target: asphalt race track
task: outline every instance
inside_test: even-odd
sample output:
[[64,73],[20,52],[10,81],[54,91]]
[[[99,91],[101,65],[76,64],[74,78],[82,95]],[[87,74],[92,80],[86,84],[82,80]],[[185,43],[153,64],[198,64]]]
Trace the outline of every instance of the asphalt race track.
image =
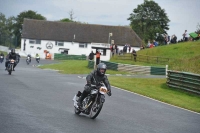
[[[22,59],[16,68],[16,70],[10,76],[4,69],[5,64],[0,64],[0,133],[200,133],[200,114],[185,110],[172,106],[134,94],[112,87],[112,96],[110,97],[106,96],[106,101],[100,115],[94,120],[82,114],[79,116],[74,114],[74,111],[72,98],[78,90],[82,91],[86,80],[78,77],[81,75],[69,75],[61,74],[56,71],[50,70],[44,70],[31,66],[38,63],[33,59],[30,65],[26,65],[25,59]],[[57,61],[41,60],[41,64],[55,63]]]

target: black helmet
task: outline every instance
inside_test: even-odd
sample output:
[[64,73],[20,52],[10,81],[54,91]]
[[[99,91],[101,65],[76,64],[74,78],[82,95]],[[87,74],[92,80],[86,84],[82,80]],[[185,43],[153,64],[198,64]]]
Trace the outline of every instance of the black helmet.
[[[99,65],[98,63],[97,70],[97,74],[100,76],[104,76],[104,75],[106,72],[107,67],[106,64],[102,63],[100,63]],[[104,71],[102,71],[103,68]]]
[[15,49],[11,49],[11,52],[12,54],[15,53]]

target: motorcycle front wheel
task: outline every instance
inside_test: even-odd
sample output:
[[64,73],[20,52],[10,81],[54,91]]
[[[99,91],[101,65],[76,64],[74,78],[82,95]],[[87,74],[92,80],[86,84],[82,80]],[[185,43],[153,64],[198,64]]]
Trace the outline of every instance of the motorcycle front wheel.
[[91,119],[95,119],[99,114],[103,106],[103,103],[97,104],[96,102],[92,105],[90,113],[90,117]]

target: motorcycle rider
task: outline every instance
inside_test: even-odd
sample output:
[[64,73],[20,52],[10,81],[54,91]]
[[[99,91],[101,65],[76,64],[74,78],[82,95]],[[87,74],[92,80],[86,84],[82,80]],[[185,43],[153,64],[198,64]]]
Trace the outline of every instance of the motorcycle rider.
[[[97,69],[93,71],[88,75],[87,75],[86,79],[87,83],[85,86],[83,91],[82,94],[78,100],[77,106],[78,105],[80,107],[81,107],[83,99],[89,94],[92,89],[91,84],[96,85],[98,85],[96,84],[102,81],[104,83],[108,90],[108,93],[107,93],[110,97],[112,93],[111,94],[111,89],[110,84],[106,75],[105,76],[106,70],[106,64],[102,63],[100,63],[99,65],[98,63]],[[96,81],[97,83],[94,82]]]
[[3,57],[1,58],[0,59],[1,61],[0,62],[3,62],[4,60],[4,55],[1,51],[0,57]]
[[29,56],[30,62],[31,64],[31,55],[29,53],[27,56],[27,60]]
[[11,49],[11,52],[7,55],[5,65],[6,69],[4,70],[7,70],[8,63],[9,63],[11,59],[15,60],[14,65],[13,72],[14,71],[15,71],[14,67],[15,68],[17,64],[16,61],[18,57],[16,53],[15,54],[15,49]]
[[35,57],[37,61],[38,58],[40,61],[40,57],[38,53],[37,52]]

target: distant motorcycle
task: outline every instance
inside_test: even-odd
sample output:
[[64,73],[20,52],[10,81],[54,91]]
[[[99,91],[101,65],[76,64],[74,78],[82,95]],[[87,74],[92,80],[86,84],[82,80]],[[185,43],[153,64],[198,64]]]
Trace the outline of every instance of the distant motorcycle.
[[39,64],[40,58],[41,57],[36,57],[37,64],[38,62]]
[[4,59],[4,57],[2,56],[0,56],[0,63],[2,63]]
[[11,61],[10,59],[7,67],[8,74],[11,75],[12,71],[14,70],[14,66],[15,60],[11,59]]
[[31,57],[27,57],[26,61],[27,65],[29,65],[31,61],[30,58]]
[[91,91],[89,95],[88,93],[88,96],[84,99],[82,103],[82,107],[80,107],[77,105],[79,97],[80,97],[82,93],[79,90],[78,92],[74,97],[73,99],[74,103],[74,108],[75,114],[79,114],[78,115],[81,113],[85,113],[83,114],[90,115],[88,116],[92,119],[95,119],[99,114],[102,108],[105,101],[105,96],[104,96],[108,91],[108,90],[103,82],[99,83],[99,86],[93,85],[92,86],[93,89]]

